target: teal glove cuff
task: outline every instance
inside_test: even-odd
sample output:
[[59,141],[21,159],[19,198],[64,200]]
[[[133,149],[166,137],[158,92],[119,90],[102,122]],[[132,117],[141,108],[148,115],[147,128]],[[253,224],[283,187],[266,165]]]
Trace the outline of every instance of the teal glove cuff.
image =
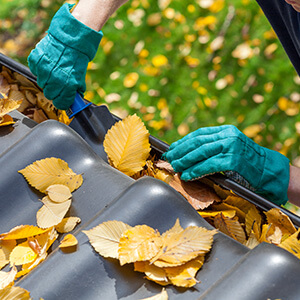
[[52,20],[47,34],[36,46],[31,52],[28,58],[28,64],[33,74],[37,76],[37,83],[43,89],[45,96],[52,101],[56,108],[64,110],[68,109],[73,102],[77,91],[82,94],[86,91],[85,77],[88,64],[95,56],[103,34],[88,27],[73,17],[70,11],[73,5],[64,4],[55,15]]
[[264,169],[259,186],[257,193],[260,194],[275,203],[279,205],[284,205],[288,201],[287,192],[289,184],[290,172],[289,159],[283,155],[276,151],[264,148],[266,153]]
[[68,4],[66,3],[59,9],[53,18],[50,25],[48,32],[50,34],[55,38],[67,46],[73,48],[78,51],[88,56],[89,61],[93,60],[96,54],[98,47],[103,35],[102,31],[98,32],[78,21],[70,12],[71,8],[75,5]]
[[191,133],[182,139],[172,144],[163,157],[169,161],[176,172],[181,172],[181,179],[186,181],[200,178],[207,175],[219,172],[233,171],[237,173],[247,181],[250,185],[251,189],[279,205],[286,203],[287,199],[287,192],[289,181],[289,161],[286,157],[275,151],[260,146],[246,136],[235,127],[230,125],[224,125],[224,126],[201,128],[196,131]]

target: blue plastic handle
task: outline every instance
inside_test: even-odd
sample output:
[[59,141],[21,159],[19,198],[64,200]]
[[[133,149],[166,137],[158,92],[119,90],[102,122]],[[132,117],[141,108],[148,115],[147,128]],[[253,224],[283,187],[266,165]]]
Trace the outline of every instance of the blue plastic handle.
[[81,95],[77,92],[75,98],[74,103],[72,104],[67,112],[69,118],[71,118],[81,111],[83,110],[92,104],[91,102],[86,103],[83,99]]

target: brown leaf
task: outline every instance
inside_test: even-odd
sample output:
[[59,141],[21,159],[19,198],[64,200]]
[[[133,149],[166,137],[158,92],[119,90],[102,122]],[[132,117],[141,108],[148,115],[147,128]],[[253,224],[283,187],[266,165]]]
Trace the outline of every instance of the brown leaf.
[[234,219],[230,219],[225,217],[221,213],[215,217],[214,220],[215,227],[221,231],[222,232],[233,238],[243,244],[246,242],[246,238],[244,230],[241,225],[238,221]]
[[178,174],[175,174],[173,178],[169,183],[172,187],[185,197],[192,206],[197,210],[206,208],[216,201],[220,201],[220,199],[214,191],[214,190],[198,181],[191,181],[187,182],[180,180]]

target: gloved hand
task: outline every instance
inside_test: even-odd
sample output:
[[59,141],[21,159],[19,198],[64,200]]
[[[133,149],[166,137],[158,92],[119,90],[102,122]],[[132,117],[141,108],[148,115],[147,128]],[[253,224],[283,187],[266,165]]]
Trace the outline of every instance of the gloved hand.
[[103,34],[94,30],[80,22],[70,14],[70,10],[73,5],[68,4],[64,4],[58,11],[53,18],[50,25],[47,36],[42,39],[31,52],[28,58],[29,67],[33,74],[37,76],[37,83],[43,89],[45,96],[52,101],[56,108],[64,110],[68,109],[75,99],[76,91],[82,94],[86,91],[85,77],[88,64],[94,57],[96,53]]
[[163,156],[172,166],[176,172],[181,172],[181,179],[185,181],[194,180],[213,173],[225,171],[232,171],[236,172],[249,182],[256,192],[279,205],[287,203],[287,191],[289,183],[289,160],[284,156],[278,152],[260,146],[245,135],[232,125],[224,125],[224,126],[201,128],[189,134],[183,138],[171,144],[169,149]]

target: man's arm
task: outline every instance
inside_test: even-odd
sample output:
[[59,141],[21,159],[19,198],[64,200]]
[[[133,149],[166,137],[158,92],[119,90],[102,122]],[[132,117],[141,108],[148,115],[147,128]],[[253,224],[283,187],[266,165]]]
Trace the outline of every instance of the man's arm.
[[288,196],[289,202],[300,207],[300,168],[298,168],[294,166],[290,166],[290,179],[288,189]]
[[79,2],[72,12],[72,15],[78,20],[87,26],[97,31],[100,31],[111,15],[122,5],[129,0],[113,0],[115,1],[109,0],[80,0]]

